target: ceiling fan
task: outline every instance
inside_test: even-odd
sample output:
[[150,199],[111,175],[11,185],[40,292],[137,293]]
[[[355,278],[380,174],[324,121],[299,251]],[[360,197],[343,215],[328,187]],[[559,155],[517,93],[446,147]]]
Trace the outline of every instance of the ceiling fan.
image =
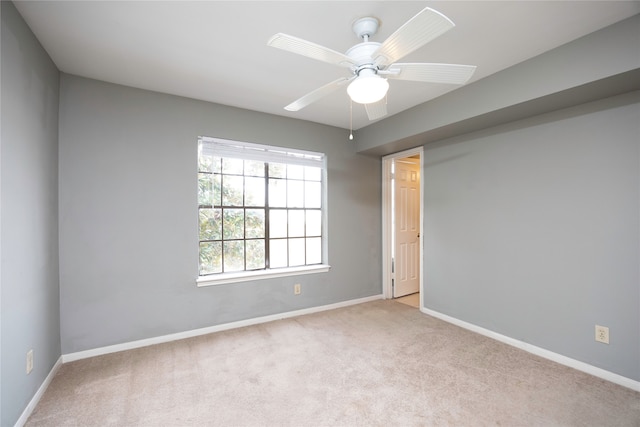
[[308,93],[284,108],[289,111],[298,111],[350,82],[347,88],[347,93],[354,102],[364,104],[370,121],[387,115],[386,96],[389,85],[386,79],[393,79],[446,84],[464,84],[470,79],[477,66],[436,63],[399,63],[395,62],[454,27],[454,23],[443,14],[427,7],[404,24],[382,43],[368,41],[377,31],[380,22],[375,17],[366,17],[356,20],[352,26],[354,33],[364,41],[353,46],[344,54],[312,42],[282,33],[275,34],[268,40],[267,45],[285,50],[324,62],[348,68],[352,74],[348,77],[342,77]]

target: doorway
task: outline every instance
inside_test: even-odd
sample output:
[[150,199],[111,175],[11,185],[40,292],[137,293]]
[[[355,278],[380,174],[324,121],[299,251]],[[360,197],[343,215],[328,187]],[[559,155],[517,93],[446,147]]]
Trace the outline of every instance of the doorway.
[[402,298],[401,302],[414,306],[419,301],[418,307],[422,309],[423,281],[423,259],[422,236],[423,210],[423,186],[421,178],[423,148],[419,147],[383,157],[383,194],[382,207],[383,229],[383,294],[385,299],[393,299]]

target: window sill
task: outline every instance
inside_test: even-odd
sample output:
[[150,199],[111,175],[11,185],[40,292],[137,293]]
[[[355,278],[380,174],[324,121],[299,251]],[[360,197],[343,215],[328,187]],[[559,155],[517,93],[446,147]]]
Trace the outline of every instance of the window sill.
[[244,272],[220,274],[197,277],[196,282],[198,287],[212,286],[217,285],[241,282],[299,275],[329,272],[330,265],[323,264],[318,265],[278,269],[263,271]]

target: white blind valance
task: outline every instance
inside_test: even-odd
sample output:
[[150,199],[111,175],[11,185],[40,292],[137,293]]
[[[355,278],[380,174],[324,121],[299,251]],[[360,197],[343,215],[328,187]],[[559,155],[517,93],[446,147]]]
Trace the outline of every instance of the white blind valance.
[[266,162],[290,164],[315,167],[325,169],[326,167],[326,159],[324,154],[320,153],[302,150],[229,140],[202,136],[199,139],[199,146],[200,154],[218,157],[225,157]]

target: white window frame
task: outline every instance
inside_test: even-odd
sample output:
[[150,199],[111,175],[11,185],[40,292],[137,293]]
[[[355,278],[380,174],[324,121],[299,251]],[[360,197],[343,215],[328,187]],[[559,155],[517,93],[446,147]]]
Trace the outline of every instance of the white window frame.
[[[200,287],[266,279],[297,275],[321,273],[328,272],[331,268],[328,262],[328,231],[327,178],[326,155],[316,152],[237,141],[201,136],[198,140],[198,146],[207,146],[214,150],[216,157],[229,157],[270,162],[293,164],[309,166],[320,167],[322,171],[322,264],[258,270],[211,274],[202,276],[198,274],[195,284]],[[199,273],[199,264],[196,269]]]

